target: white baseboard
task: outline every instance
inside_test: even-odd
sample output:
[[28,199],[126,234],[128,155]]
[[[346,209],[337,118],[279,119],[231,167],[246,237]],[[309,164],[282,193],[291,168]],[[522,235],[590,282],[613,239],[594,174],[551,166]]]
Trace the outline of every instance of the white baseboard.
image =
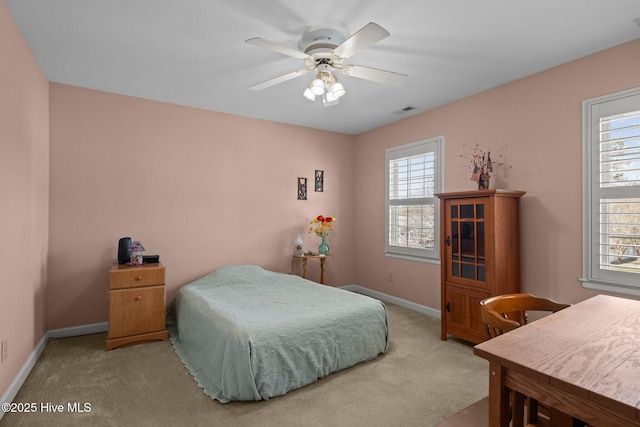
[[106,332],[108,331],[108,321],[99,323],[84,325],[73,327],[50,330],[46,336],[50,339],[59,338],[63,338],[76,336],[87,335]]
[[[15,378],[7,390],[1,398],[0,396],[0,403],[12,402],[13,400],[24,383],[27,377],[33,368],[38,359],[45,348],[47,343],[47,333],[45,333],[41,340],[40,340]],[[0,421],[4,415],[5,411],[0,411]]]
[[356,285],[341,286],[342,289],[353,291],[384,301],[427,315],[441,320],[441,311],[406,300],[375,291]]

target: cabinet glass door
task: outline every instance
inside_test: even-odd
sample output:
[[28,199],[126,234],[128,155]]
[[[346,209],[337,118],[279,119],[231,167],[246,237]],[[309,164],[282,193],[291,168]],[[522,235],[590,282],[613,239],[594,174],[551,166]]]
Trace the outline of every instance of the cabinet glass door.
[[484,201],[472,199],[467,201],[452,201],[449,210],[450,251],[451,249],[450,266],[451,276],[478,281],[485,281],[485,222]]

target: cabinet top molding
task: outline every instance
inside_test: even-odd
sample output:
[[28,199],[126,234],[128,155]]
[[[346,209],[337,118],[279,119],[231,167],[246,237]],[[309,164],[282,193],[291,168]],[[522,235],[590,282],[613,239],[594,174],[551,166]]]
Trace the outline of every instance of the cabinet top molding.
[[522,197],[527,191],[506,190],[498,189],[490,189],[488,190],[474,190],[455,192],[451,192],[437,193],[434,195],[442,199],[443,197],[450,198],[459,198],[478,197],[489,196],[493,195],[503,197]]

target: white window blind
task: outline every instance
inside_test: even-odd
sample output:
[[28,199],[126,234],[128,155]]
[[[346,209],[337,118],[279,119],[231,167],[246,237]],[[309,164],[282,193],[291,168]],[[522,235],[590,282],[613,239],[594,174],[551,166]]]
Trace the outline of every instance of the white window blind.
[[385,250],[386,254],[424,260],[439,260],[439,244],[438,201],[434,194],[440,191],[442,180],[442,154],[443,136],[386,150],[386,175],[387,179],[386,194],[386,234]]
[[591,100],[584,102],[584,193],[584,279],[586,288],[640,296],[640,88]]

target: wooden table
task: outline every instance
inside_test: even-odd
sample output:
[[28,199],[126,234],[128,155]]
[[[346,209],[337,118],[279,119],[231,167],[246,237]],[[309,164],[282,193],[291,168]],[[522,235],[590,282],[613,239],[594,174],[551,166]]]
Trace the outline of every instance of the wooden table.
[[302,259],[303,267],[303,273],[302,277],[306,279],[307,271],[307,263],[308,259],[320,259],[321,275],[320,280],[320,284],[324,284],[325,278],[325,263],[327,258],[334,257],[330,254],[325,255],[293,255],[293,259]]
[[640,301],[602,295],[598,295],[561,311],[475,346],[473,353],[490,361],[489,404],[489,426],[509,426],[509,389],[537,399],[542,403],[586,422],[591,426],[640,426]]

